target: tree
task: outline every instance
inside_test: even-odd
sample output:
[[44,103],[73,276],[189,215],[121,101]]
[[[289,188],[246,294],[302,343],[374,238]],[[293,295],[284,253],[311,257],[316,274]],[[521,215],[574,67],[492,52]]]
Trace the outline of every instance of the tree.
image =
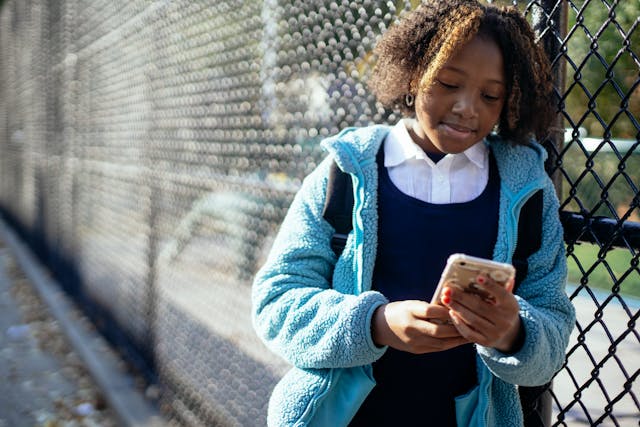
[[609,0],[569,2],[568,49],[567,55],[566,116],[571,125],[585,127],[591,136],[605,136],[611,138],[623,138],[636,139],[640,130],[636,125],[640,117],[640,64],[638,46],[640,46],[640,3],[635,1],[613,2]]

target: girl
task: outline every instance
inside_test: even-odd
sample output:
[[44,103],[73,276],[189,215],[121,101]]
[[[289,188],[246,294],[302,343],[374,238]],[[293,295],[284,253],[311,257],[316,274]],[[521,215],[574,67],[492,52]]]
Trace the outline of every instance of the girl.
[[[383,105],[403,111],[407,117],[395,125],[348,129],[321,143],[330,155],[305,180],[284,221],[266,264],[258,272],[252,289],[254,326],[266,344],[294,366],[275,388],[270,401],[268,421],[271,426],[297,425],[337,426],[458,425],[517,426],[524,422],[516,385],[543,385],[562,365],[575,314],[564,290],[566,263],[555,190],[543,167],[546,151],[530,138],[543,137],[553,117],[550,67],[528,24],[515,8],[500,9],[470,0],[428,0],[385,33],[376,49],[378,60],[369,85]],[[429,303],[447,257],[456,251],[509,263],[515,249],[520,207],[536,191],[543,190],[542,247],[528,259],[528,272],[515,295],[485,278],[480,278],[489,300],[446,287],[440,304]],[[339,259],[329,245],[334,229],[321,217],[331,162],[352,176],[354,191],[353,230]]]

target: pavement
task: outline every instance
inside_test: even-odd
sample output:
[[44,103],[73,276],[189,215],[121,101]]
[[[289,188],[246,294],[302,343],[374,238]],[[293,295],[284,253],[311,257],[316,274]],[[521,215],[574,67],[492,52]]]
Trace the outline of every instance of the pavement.
[[[554,380],[553,387],[557,398],[563,408],[570,408],[563,418],[566,425],[571,427],[594,425],[628,427],[638,427],[640,423],[640,409],[637,398],[640,394],[638,383],[638,372],[640,372],[640,342],[632,318],[640,309],[640,301],[626,297],[626,309],[615,299],[605,305],[608,294],[592,290],[593,298],[583,291],[573,299],[577,320],[581,327],[573,330],[569,344],[568,369],[561,370]],[[604,409],[611,405],[611,415],[606,414]],[[574,400],[579,397],[579,404]]]
[[78,356],[67,342],[55,319],[44,305],[16,263],[9,249],[0,240],[0,427],[67,426],[115,426],[119,424],[114,413],[106,404],[104,397],[87,372]]
[[114,426],[133,427],[162,427],[167,425],[154,403],[145,397],[145,392],[122,360],[60,289],[48,272],[0,218],[0,427],[110,427]]

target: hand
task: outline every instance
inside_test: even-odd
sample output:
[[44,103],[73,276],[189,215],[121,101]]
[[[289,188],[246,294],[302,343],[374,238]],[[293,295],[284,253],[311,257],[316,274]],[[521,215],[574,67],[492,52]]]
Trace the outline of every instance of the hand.
[[482,277],[479,281],[479,287],[488,293],[490,297],[484,298],[477,295],[465,292],[453,287],[445,287],[441,299],[442,303],[449,309],[449,314],[454,325],[462,336],[472,342],[504,352],[512,351],[522,327],[519,315],[519,305],[512,293],[514,283],[512,279],[505,288],[497,284],[488,278]]
[[372,332],[374,342],[381,347],[387,345],[396,349],[416,354],[420,354],[445,350],[470,342],[450,323],[449,310],[443,306],[415,300],[409,300],[389,303],[377,308],[372,319]]

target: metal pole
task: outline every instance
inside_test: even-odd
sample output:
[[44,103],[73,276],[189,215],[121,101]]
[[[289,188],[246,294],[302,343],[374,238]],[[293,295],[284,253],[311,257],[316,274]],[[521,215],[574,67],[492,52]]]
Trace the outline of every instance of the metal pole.
[[[558,102],[562,97],[565,88],[566,62],[561,54],[567,48],[565,41],[568,22],[566,0],[544,0],[532,8],[534,29],[540,38],[539,43],[541,43],[552,65],[553,83],[558,93]],[[549,156],[546,166],[554,183],[558,197],[562,199],[561,175],[558,170],[561,165],[561,159],[559,155],[564,145],[564,121],[562,116],[559,112],[563,107],[563,103],[559,102],[557,115],[545,142]]]
[[[566,63],[560,52],[567,47],[564,43],[567,30],[567,8],[564,0],[542,0],[539,6],[534,6],[532,10],[533,14],[533,27],[551,63],[553,84],[558,93],[558,101],[562,98],[565,86]],[[545,166],[554,184],[558,198],[562,201],[562,177],[558,170],[561,165],[560,153],[564,143],[564,127],[562,115],[559,113],[563,106],[559,101],[558,112],[544,143],[549,155]],[[539,406],[533,413],[526,415],[525,424],[537,425],[541,423],[546,426],[551,425],[552,411],[552,383],[543,393],[537,402]]]

